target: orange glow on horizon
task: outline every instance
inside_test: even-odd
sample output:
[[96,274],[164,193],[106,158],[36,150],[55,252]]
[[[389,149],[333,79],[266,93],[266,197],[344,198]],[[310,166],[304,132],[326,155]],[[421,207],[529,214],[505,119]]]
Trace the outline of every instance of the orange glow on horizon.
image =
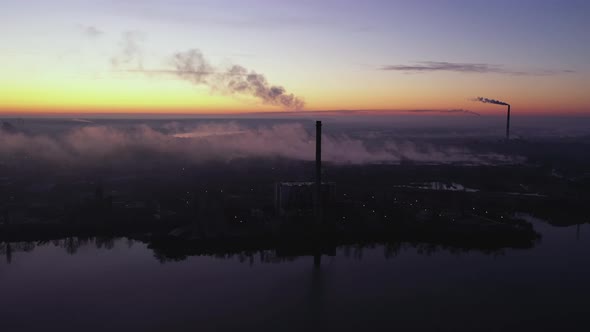
[[[261,104],[257,98],[240,95],[230,95],[212,92],[207,88],[184,81],[171,79],[154,79],[140,76],[120,77],[89,77],[50,75],[17,80],[5,78],[0,99],[0,114],[46,114],[163,114],[217,114],[221,115],[270,112],[275,113],[291,112],[276,106]],[[512,104],[515,115],[532,115],[536,114],[551,115],[590,115],[590,110],[583,105],[590,105],[590,97],[582,92],[583,89],[567,89],[568,84],[557,88],[544,82],[536,89],[525,90],[515,93],[515,89],[505,85],[503,80],[490,80],[488,88],[484,89],[474,86],[472,81],[461,76],[454,77],[457,85],[450,85],[441,77],[434,77],[426,87],[424,78],[417,75],[410,77],[380,79],[371,83],[379,88],[362,90],[330,84],[318,83],[302,86],[294,94],[303,96],[306,103],[305,111],[357,110],[369,114],[386,114],[390,112],[401,115],[404,110],[451,110],[463,109],[487,115],[502,115],[502,106],[477,103],[470,100],[486,91],[483,95],[503,100]],[[528,86],[530,78],[515,78],[516,83]],[[549,100],[547,90],[554,93]]]

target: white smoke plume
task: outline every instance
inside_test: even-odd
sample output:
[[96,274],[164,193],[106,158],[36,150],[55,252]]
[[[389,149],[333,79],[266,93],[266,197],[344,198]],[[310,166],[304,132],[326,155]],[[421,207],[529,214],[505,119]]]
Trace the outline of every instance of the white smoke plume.
[[234,65],[226,69],[216,68],[208,62],[202,53],[197,48],[183,52],[175,53],[172,63],[174,69],[166,72],[196,84],[204,84],[215,90],[230,94],[244,94],[254,96],[266,104],[280,106],[287,109],[294,110],[301,110],[304,106],[304,101],[293,94],[288,94],[283,86],[272,85],[268,83],[264,75],[255,72],[238,65]]
[[264,104],[278,106],[288,110],[302,110],[305,105],[303,99],[287,92],[285,88],[279,85],[270,84],[264,75],[239,65],[234,65],[224,68],[212,65],[199,49],[192,49],[175,53],[167,58],[167,68],[154,69],[144,68],[144,54],[142,44],[145,35],[132,31],[124,34],[120,46],[120,53],[110,59],[114,70],[147,75],[152,77],[159,75],[173,76],[197,85],[207,86],[213,91],[229,94],[253,96],[258,99]]

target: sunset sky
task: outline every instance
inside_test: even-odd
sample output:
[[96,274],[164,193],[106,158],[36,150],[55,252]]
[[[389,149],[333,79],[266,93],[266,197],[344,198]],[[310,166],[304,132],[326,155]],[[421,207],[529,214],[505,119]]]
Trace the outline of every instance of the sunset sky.
[[368,0],[251,0],[245,1],[212,0],[0,0],[0,113],[38,112],[111,113],[209,113],[282,111],[286,108],[249,93],[236,93],[174,73],[173,54],[199,49],[217,74],[236,64],[265,76],[270,86],[283,86],[286,92],[304,100],[304,110],[442,110],[465,109],[488,114],[498,112],[498,106],[475,103],[471,99],[480,96],[507,101],[521,113],[566,114],[590,114],[590,2],[582,0],[414,1]]

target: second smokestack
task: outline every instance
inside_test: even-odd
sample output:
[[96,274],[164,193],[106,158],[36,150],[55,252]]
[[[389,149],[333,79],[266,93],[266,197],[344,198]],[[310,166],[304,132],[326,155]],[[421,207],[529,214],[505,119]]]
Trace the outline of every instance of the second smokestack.
[[321,141],[322,129],[322,121],[316,121],[316,167],[315,174],[316,204],[316,213],[317,223],[320,224],[322,220],[322,191],[321,187],[322,183],[322,177],[321,173],[322,163],[321,149],[322,145]]
[[506,133],[506,139],[509,140],[510,138],[510,132],[509,134],[510,128],[510,120],[511,106],[509,105],[507,105],[508,109],[507,110],[507,116]]

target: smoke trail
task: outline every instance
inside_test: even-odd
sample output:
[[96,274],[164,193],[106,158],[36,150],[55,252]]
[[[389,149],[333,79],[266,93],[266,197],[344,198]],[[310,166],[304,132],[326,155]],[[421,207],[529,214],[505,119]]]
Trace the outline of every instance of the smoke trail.
[[111,58],[111,64],[115,70],[131,73],[138,73],[151,76],[163,75],[172,76],[188,81],[196,85],[207,85],[211,90],[232,95],[247,95],[259,99],[262,103],[281,107],[288,110],[303,110],[305,101],[291,93],[288,93],[284,87],[270,84],[264,75],[239,65],[234,65],[227,68],[217,68],[209,62],[200,50],[194,49],[176,53],[169,57],[168,62],[169,68],[161,69],[144,69],[142,42],[143,36],[135,32],[126,32],[123,37],[120,54]]
[[139,70],[143,70],[143,54],[142,43],[145,38],[144,34],[138,31],[128,31],[123,34],[123,38],[120,43],[121,51],[118,55],[111,57],[111,65],[116,68],[127,66],[134,66]]
[[173,58],[173,64],[174,70],[168,72],[180,78],[187,80],[195,84],[204,84],[215,90],[230,94],[245,94],[253,96],[259,99],[266,104],[279,106],[293,110],[301,110],[304,106],[304,101],[292,94],[288,94],[284,87],[269,84],[265,76],[249,70],[239,65],[234,65],[227,69],[223,70],[217,69],[209,63],[201,52],[197,49],[192,49],[187,51],[176,53]]
[[483,97],[478,97],[473,100],[479,102],[493,104],[509,106],[509,104],[505,102],[493,99],[491,99]]
[[441,113],[446,114],[465,114],[477,116],[481,116],[481,114],[470,110],[460,109],[439,110],[424,110],[418,109],[420,110],[413,110],[401,111],[399,112],[418,113]]

